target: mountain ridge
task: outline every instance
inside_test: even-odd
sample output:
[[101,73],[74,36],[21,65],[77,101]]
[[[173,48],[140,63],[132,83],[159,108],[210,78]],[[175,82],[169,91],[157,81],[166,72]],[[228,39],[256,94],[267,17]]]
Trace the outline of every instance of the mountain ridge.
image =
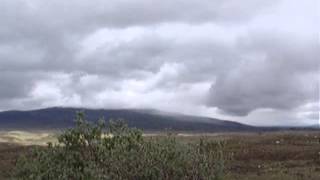
[[50,107],[46,108],[29,110],[12,110],[0,112],[0,130],[47,130],[64,129],[72,127],[75,125],[74,120],[76,116],[76,112],[80,111],[84,112],[88,121],[96,123],[99,118],[104,117],[106,121],[113,119],[124,119],[129,126],[130,127],[135,127],[149,132],[169,130],[187,132],[256,132],[275,131],[298,130],[320,130],[316,127],[261,127],[244,124],[237,122],[207,117],[188,115],[162,111],[154,109],[105,109],[101,108],[97,109],[92,108],[72,107]]
[[75,116],[77,111],[83,111],[90,122],[95,122],[100,118],[104,116],[106,121],[113,119],[124,119],[130,127],[136,127],[148,131],[162,131],[166,129],[170,129],[176,131],[191,131],[212,132],[235,131],[249,131],[256,130],[256,127],[235,122],[206,117],[187,115],[176,113],[165,112],[153,109],[97,109],[89,108],[67,107],[49,107],[49,108],[26,110],[13,110],[0,112],[0,129],[61,129],[72,127],[74,123]]

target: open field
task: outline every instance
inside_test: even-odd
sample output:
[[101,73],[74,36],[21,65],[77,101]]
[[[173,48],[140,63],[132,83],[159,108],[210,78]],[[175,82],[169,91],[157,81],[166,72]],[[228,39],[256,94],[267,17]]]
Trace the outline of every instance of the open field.
[[[225,140],[226,144],[225,153],[231,155],[232,159],[226,162],[226,174],[225,179],[245,179],[252,180],[256,179],[269,180],[304,180],[320,180],[320,132],[276,132],[274,133],[263,133],[215,134],[207,134],[206,137],[212,139]],[[32,145],[42,145],[49,141],[55,141],[55,135],[51,133],[39,132],[34,133],[18,132],[2,132],[0,136],[0,179],[7,179],[14,168],[15,162],[19,155],[27,152],[31,149]],[[187,143],[197,142],[203,135],[201,134],[192,135],[184,134],[176,138]]]
[[39,132],[23,131],[0,131],[0,143],[6,143],[22,145],[46,145],[47,142],[55,142],[56,140],[56,133],[50,132],[45,132],[37,131]]

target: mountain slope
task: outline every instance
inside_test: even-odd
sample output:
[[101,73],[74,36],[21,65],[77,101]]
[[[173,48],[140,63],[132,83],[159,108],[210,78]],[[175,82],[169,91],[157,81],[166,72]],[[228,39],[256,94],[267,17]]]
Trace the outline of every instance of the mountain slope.
[[84,111],[88,121],[97,121],[100,117],[104,117],[106,120],[113,119],[124,119],[130,127],[136,127],[148,131],[159,131],[167,129],[170,129],[178,131],[192,131],[211,132],[234,131],[250,131],[257,130],[257,128],[230,121],[226,121],[210,118],[183,115],[174,113],[165,113],[160,111],[152,110],[119,109],[115,110],[97,109],[64,108],[54,107],[56,108],[51,108],[27,111],[10,111],[0,112],[0,129],[57,129],[71,127],[74,125],[75,113],[80,110]]

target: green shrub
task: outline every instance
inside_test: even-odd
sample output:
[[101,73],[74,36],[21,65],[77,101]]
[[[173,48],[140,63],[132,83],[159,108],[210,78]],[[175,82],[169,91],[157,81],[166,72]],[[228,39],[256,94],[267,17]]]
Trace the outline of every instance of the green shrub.
[[220,142],[210,141],[202,139],[197,143],[190,144],[182,143],[176,140],[175,136],[169,135],[162,137],[156,137],[147,139],[142,137],[142,131],[130,128],[122,121],[110,121],[108,126],[102,121],[96,124],[92,124],[86,121],[82,112],[77,115],[76,127],[68,130],[59,136],[57,144],[49,143],[47,147],[37,147],[27,156],[21,157],[17,163],[14,175],[14,179],[39,180],[62,179],[83,180],[106,179],[106,180],[123,179],[138,180],[149,179],[222,179],[223,175],[224,162],[223,151],[224,144]]

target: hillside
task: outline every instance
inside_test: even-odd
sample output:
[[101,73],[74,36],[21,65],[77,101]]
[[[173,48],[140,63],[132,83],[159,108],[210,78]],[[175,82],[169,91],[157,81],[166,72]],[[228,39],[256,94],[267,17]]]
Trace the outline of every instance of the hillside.
[[104,117],[106,121],[112,119],[124,119],[130,127],[134,127],[148,131],[162,131],[166,129],[169,129],[177,131],[187,131],[210,132],[244,131],[253,131],[259,129],[254,127],[235,122],[203,117],[182,115],[174,113],[167,113],[155,110],[120,109],[91,109],[67,108],[53,107],[55,108],[50,108],[27,111],[8,111],[0,112],[0,129],[24,129],[22,130],[31,129],[62,129],[74,126],[75,115],[77,111],[84,111],[88,121],[97,121],[100,117]]

